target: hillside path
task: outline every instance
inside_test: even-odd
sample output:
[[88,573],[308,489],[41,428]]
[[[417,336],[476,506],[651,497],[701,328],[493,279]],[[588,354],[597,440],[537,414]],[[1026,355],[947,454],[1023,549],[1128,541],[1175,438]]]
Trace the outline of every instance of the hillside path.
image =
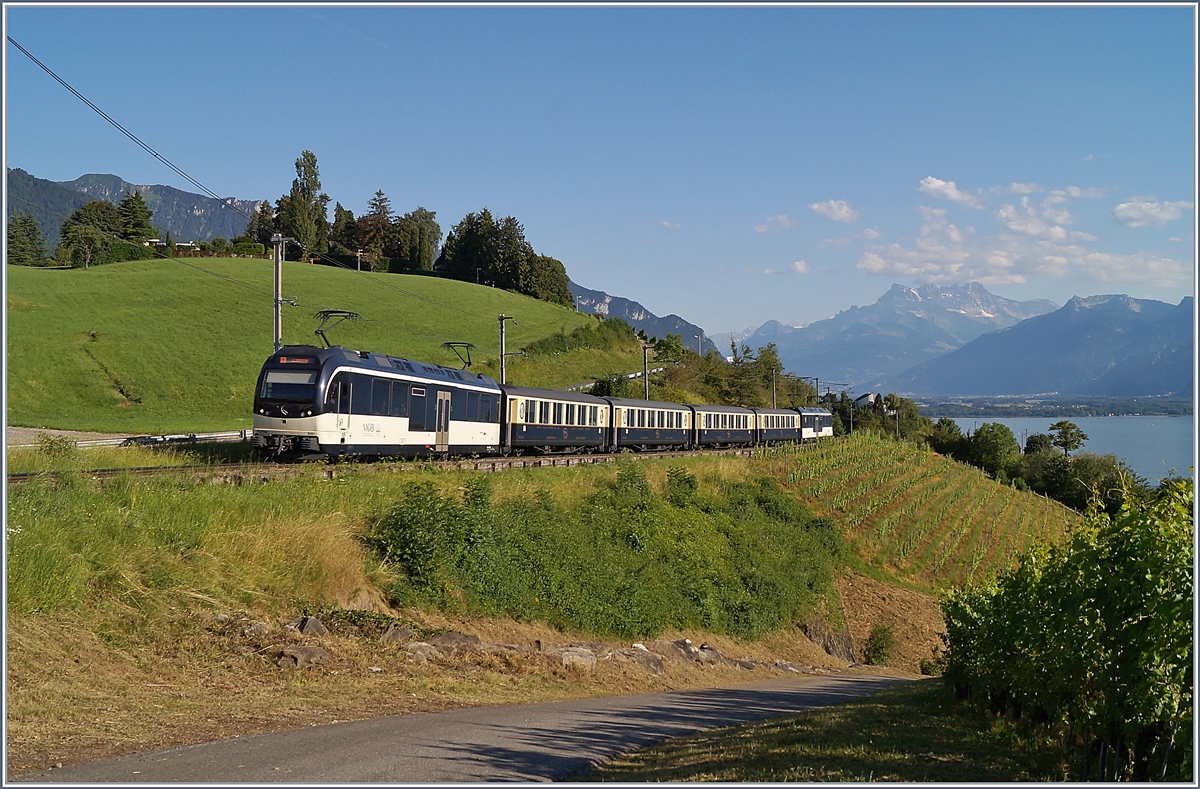
[[378,782],[401,783],[561,780],[585,770],[589,765],[667,738],[834,704],[879,691],[904,679],[861,674],[786,678],[722,688],[534,704],[492,706],[398,716],[325,725],[150,752],[11,777],[17,781],[84,783],[100,782],[287,783]]

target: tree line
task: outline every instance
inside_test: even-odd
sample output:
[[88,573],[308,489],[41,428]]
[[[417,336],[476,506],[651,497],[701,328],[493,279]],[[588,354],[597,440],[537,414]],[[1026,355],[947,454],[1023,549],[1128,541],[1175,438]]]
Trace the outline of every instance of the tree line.
[[[289,191],[272,204],[262,200],[250,217],[245,232],[229,241],[219,237],[197,245],[201,254],[264,255],[276,234],[294,240],[287,247],[287,257],[393,273],[427,273],[506,289],[569,307],[573,305],[564,264],[555,258],[537,253],[526,239],[523,225],[513,216],[497,218],[487,208],[468,214],[444,236],[434,212],[420,206],[404,214],[397,214],[381,189],[368,202],[366,212],[359,217],[335,200],[332,223],[328,216],[331,197],[322,190],[318,157],[306,149],[295,162],[296,176]],[[148,239],[166,237],[165,248],[174,250],[170,234],[157,231],[150,223],[152,214],[138,191],[125,196],[118,207],[105,200],[91,201],[75,212],[61,227],[59,245],[53,258],[47,254],[45,241],[32,214],[15,215],[8,224],[9,263],[20,265],[59,265],[82,266],[153,257],[154,251],[143,244]]]

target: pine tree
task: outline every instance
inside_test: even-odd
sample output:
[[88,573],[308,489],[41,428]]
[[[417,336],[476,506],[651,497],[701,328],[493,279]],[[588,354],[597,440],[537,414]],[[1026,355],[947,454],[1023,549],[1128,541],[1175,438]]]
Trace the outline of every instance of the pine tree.
[[120,218],[120,229],[118,235],[125,240],[139,245],[148,239],[157,237],[157,233],[150,221],[153,213],[144,200],[139,189],[126,194],[117,207]]
[[353,254],[358,248],[357,243],[355,219],[353,212],[344,208],[338,201],[334,209],[334,220],[330,235],[330,248],[342,254]]
[[264,200],[258,204],[247,225],[244,235],[254,242],[262,244],[268,248],[271,244],[271,238],[275,232],[275,219],[270,203]]
[[378,261],[393,245],[394,234],[393,215],[389,200],[382,190],[377,190],[374,197],[369,201],[367,214],[359,220],[360,236],[364,250],[368,253],[372,261]]
[[35,219],[32,214],[24,213],[10,217],[7,230],[7,260],[10,265],[40,266],[47,265],[47,250],[44,239]]

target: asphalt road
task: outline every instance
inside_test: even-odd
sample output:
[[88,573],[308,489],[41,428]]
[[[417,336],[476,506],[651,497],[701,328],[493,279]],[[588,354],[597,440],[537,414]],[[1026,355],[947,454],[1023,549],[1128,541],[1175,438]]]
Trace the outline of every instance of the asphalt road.
[[483,707],[337,723],[138,754],[12,777],[14,781],[89,783],[93,782],[286,783],[552,781],[575,775],[591,764],[664,739],[713,728],[788,714],[804,709],[831,705],[878,691],[903,680],[869,675],[830,675],[771,680],[722,689],[694,690],[538,704]]

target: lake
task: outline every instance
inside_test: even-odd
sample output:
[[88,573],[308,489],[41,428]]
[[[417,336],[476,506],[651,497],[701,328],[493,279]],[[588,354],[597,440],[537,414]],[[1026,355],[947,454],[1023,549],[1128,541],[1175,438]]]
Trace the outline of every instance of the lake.
[[1192,476],[1188,469],[1194,465],[1194,416],[1111,416],[1113,417],[1045,418],[968,417],[954,419],[965,434],[985,422],[999,423],[1011,428],[1022,448],[1028,435],[1048,432],[1050,425],[1063,419],[1073,422],[1089,437],[1081,449],[1097,454],[1115,454],[1137,473],[1154,484],[1174,469],[1179,475]]

